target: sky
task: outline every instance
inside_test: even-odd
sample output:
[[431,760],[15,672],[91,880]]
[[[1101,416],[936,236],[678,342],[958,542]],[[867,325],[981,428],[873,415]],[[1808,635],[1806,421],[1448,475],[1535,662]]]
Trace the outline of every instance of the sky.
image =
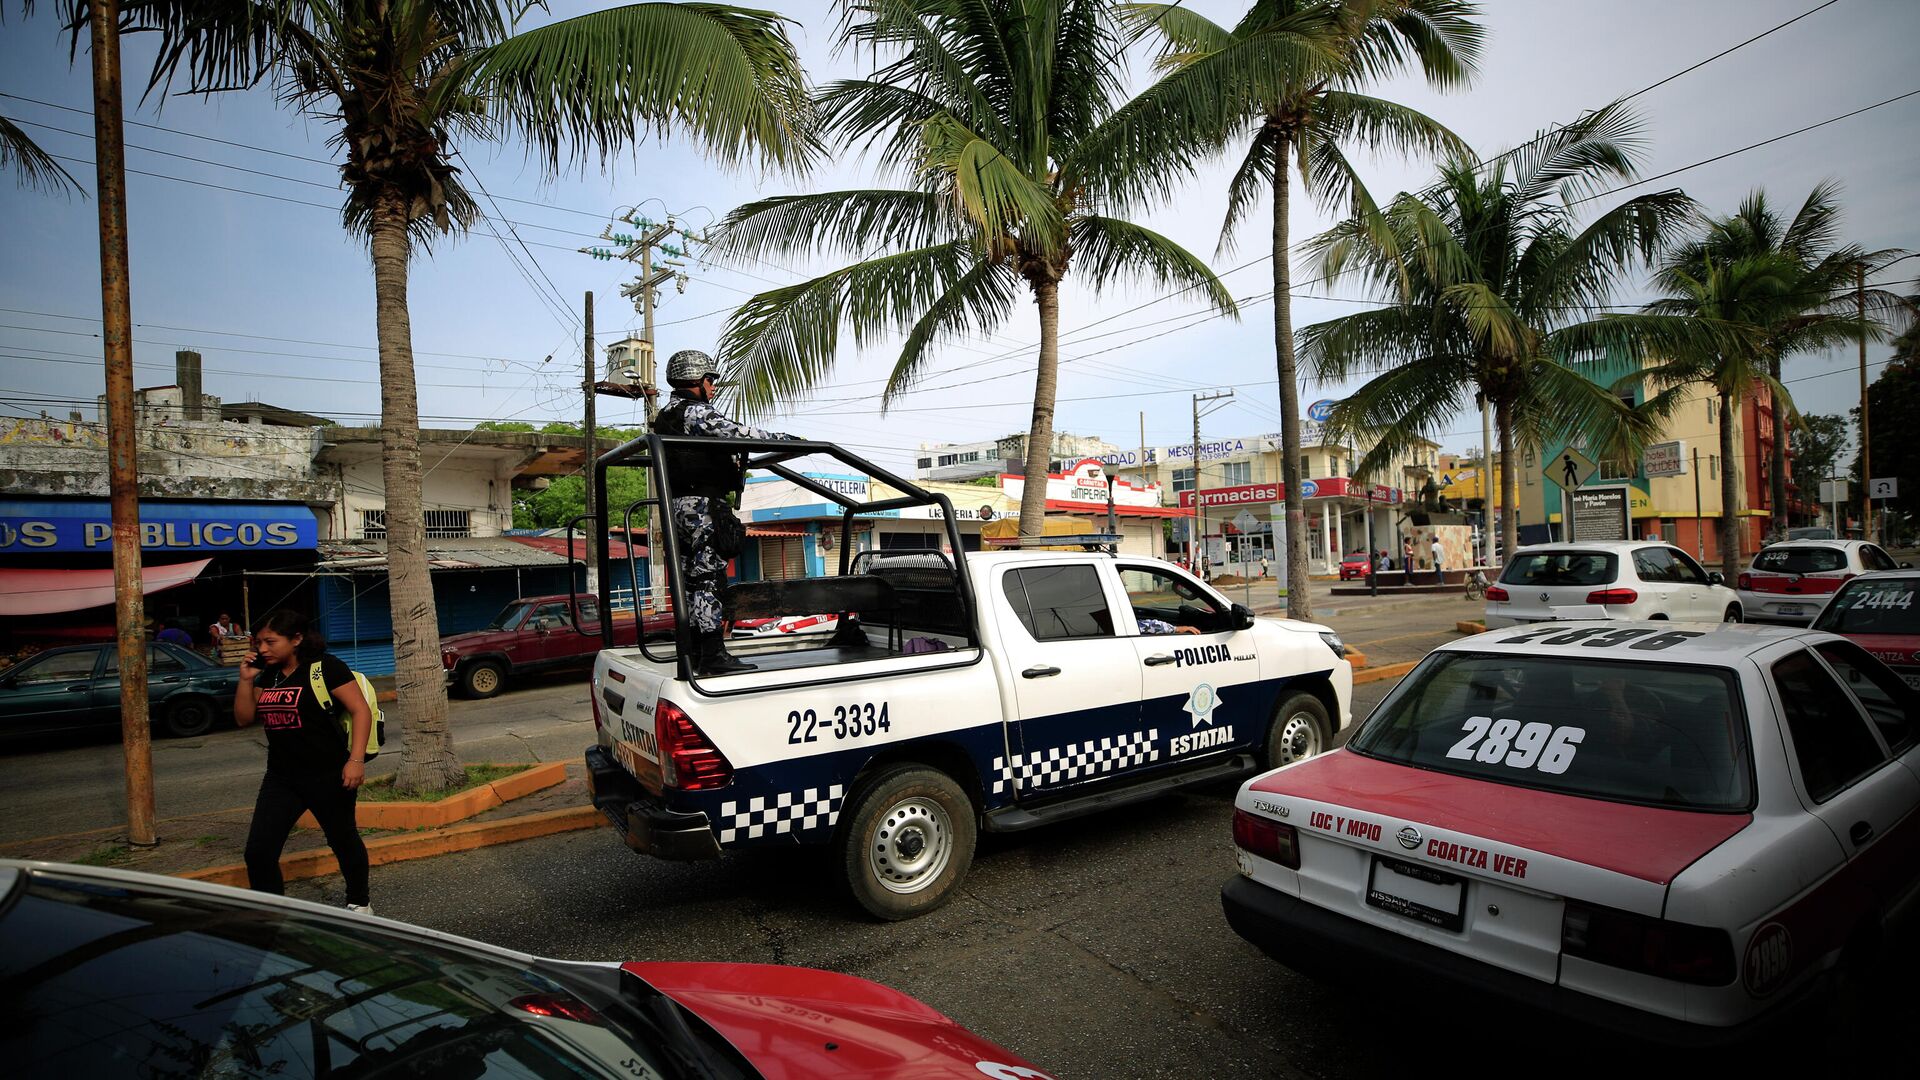
[[[1684,170],[1591,205],[1678,185],[1712,213],[1728,213],[1755,187],[1789,213],[1823,179],[1841,183],[1846,241],[1920,252],[1920,95],[1715,161],[1707,160],[1920,88],[1912,61],[1920,14],[1914,0],[1530,0],[1485,0],[1488,40],[1474,87],[1444,95],[1409,77],[1376,90],[1441,120],[1484,156],[1508,149],[1546,127],[1657,83],[1808,10],[1812,15],[1635,97],[1647,136],[1641,176]],[[257,400],[357,423],[372,423],[379,412],[372,279],[365,246],[340,229],[337,153],[326,121],[302,117],[264,88],[202,97],[139,97],[154,46],[136,35],[126,42],[128,195],[137,386],[170,384],[177,347],[203,352],[206,391],[230,402]],[[754,197],[886,184],[869,162],[843,155],[802,176],[721,169],[680,138],[547,176],[518,143],[462,143],[461,155],[497,228],[438,242],[414,261],[409,293],[423,424],[458,429],[482,420],[580,420],[583,293],[595,293],[597,339],[604,345],[640,322],[619,291],[638,268],[578,254],[625,207],[699,228]],[[1119,281],[1101,289],[1070,273],[1062,293],[1062,364],[1056,429],[1129,446],[1191,439],[1191,394],[1232,388],[1233,401],[1204,419],[1206,439],[1279,431],[1270,303],[1246,303],[1239,319],[1213,318],[1192,298]],[[102,388],[96,203],[23,189],[0,179],[0,416],[87,412]],[[1023,303],[992,337],[942,346],[927,380],[883,413],[876,396],[897,355],[897,342],[856,351],[847,334],[828,383],[763,426],[840,442],[885,467],[909,470],[920,443],[985,439],[1028,429],[1038,328],[1036,310]],[[93,189],[89,70],[84,50],[73,65],[48,4],[30,18],[0,21],[0,108]],[[1264,205],[1231,251],[1216,254],[1230,163],[1211,161],[1174,198],[1134,216],[1209,261],[1237,297],[1271,289]],[[833,268],[829,262],[690,264],[684,294],[667,288],[656,317],[659,356],[684,348],[713,349],[725,316],[752,293]],[[1784,376],[1804,412],[1839,413],[1858,403],[1857,356],[1852,350],[1790,358]],[[836,52],[832,7],[811,2],[767,4],[787,15],[803,62],[816,83],[863,73],[862,57]],[[1357,282],[1299,284],[1292,317],[1298,327],[1357,311]],[[1378,199],[1423,185],[1433,163],[1360,155],[1363,178]],[[1332,215],[1296,197],[1290,223],[1296,242],[1332,224]],[[1439,440],[1451,451],[1479,445],[1478,416],[1462,416]],[[633,403],[602,397],[599,422],[620,426],[640,419]],[[1226,24],[1244,3],[1190,0],[1185,6]],[[1124,57],[1132,89],[1152,79],[1143,49]],[[535,23],[607,6],[559,1]],[[1347,386],[1309,385],[1300,401],[1339,397]],[[1920,278],[1917,258],[1887,271],[1881,280]],[[1628,304],[1647,297],[1635,281],[1617,299]],[[1871,346],[1873,371],[1890,353]]]

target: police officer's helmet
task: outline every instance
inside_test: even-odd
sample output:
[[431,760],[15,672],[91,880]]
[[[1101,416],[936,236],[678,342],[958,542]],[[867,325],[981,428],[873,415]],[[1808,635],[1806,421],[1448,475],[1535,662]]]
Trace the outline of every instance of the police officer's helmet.
[[669,358],[666,375],[669,385],[676,388],[690,388],[698,385],[708,376],[718,377],[721,370],[716,360],[703,351],[689,349],[677,352]]

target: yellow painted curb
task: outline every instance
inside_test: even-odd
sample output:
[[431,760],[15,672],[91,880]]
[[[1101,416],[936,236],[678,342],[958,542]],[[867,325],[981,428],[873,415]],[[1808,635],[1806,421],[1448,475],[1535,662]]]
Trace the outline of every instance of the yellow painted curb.
[[[518,797],[562,783],[566,777],[566,762],[553,762],[535,766],[436,802],[363,802],[357,806],[356,823],[363,828],[411,830],[421,828],[436,828],[469,818]],[[319,827],[308,812],[299,819],[298,827],[312,829]]]
[[1486,632],[1486,628],[1483,623],[1472,621],[1460,621],[1455,623],[1455,629],[1458,634],[1473,635]]
[[[367,843],[369,863],[375,866],[430,857],[591,827],[605,823],[605,816],[593,806],[580,806],[490,821],[463,824],[424,833],[380,838]],[[331,851],[324,848],[283,856],[280,863],[284,880],[300,880],[338,873],[338,863]],[[173,876],[240,887],[248,887],[245,863],[202,868]]]
[[1368,661],[1366,654],[1348,647],[1346,654],[1346,658],[1352,667],[1356,672],[1366,666]]
[[1397,678],[1412,670],[1419,662],[1417,660],[1374,668],[1370,668],[1354,673],[1353,682],[1358,684]]

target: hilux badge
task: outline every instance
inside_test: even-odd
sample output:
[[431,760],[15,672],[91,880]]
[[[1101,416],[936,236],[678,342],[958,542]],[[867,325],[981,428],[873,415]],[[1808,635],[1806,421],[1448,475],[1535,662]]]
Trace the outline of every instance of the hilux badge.
[[1422,836],[1418,829],[1412,826],[1405,826],[1398,831],[1396,838],[1400,845],[1407,850],[1415,850],[1421,845]]

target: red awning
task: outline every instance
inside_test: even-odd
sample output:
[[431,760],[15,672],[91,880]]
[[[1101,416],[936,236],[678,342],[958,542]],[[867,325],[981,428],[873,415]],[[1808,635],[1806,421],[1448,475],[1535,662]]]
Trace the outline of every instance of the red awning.
[[[114,578],[112,569],[8,569],[0,569],[0,615],[19,616],[76,611],[112,604],[114,600]],[[191,562],[143,568],[143,593],[150,594],[190,583],[210,564],[211,558]]]
[[[1191,508],[1171,507],[1156,507],[1115,504],[1113,508],[1117,517],[1174,518],[1188,518],[1193,516]],[[1050,499],[1046,501],[1045,508],[1049,511],[1063,510],[1081,514],[1092,514],[1104,516],[1108,508],[1106,503],[1082,502]]]
[[745,530],[746,536],[757,538],[801,538],[807,535],[806,527],[799,525],[786,526],[782,525],[748,525]]

